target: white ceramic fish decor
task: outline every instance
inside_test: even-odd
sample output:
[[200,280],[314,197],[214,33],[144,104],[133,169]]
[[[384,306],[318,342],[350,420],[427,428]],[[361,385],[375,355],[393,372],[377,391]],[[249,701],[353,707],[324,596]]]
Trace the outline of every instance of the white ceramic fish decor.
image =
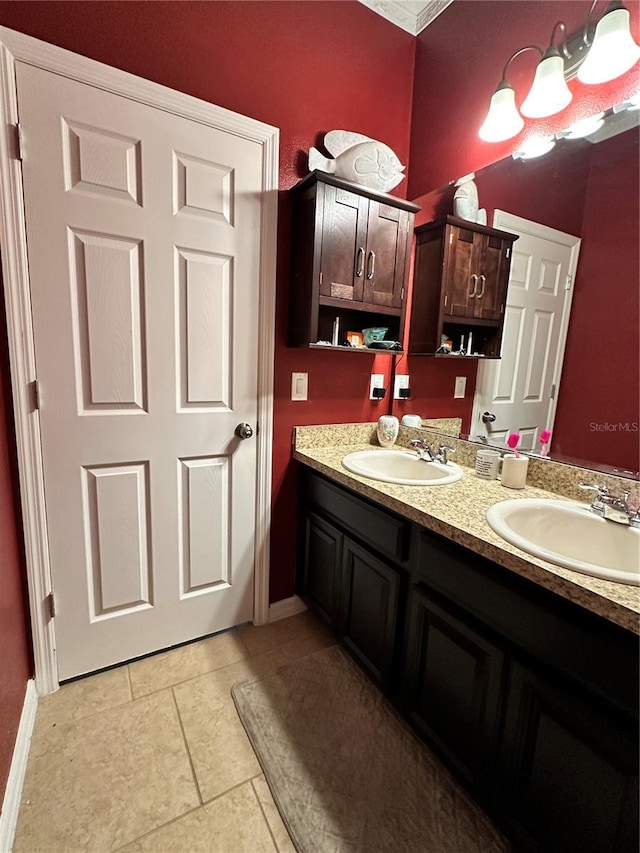
[[479,204],[477,187],[474,181],[475,173],[471,173],[462,177],[455,182],[456,190],[453,199],[454,216],[485,226],[487,221],[485,208],[479,208]]
[[341,130],[334,130],[325,134],[324,143],[332,158],[325,157],[313,146],[309,151],[309,166],[310,172],[317,169],[374,189],[387,192],[397,186],[406,177],[402,173],[405,168],[389,146],[358,133]]

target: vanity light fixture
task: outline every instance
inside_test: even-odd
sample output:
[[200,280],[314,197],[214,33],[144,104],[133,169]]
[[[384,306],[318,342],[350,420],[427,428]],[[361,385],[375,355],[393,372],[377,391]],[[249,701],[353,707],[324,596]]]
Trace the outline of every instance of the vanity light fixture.
[[[630,70],[640,57],[640,49],[631,36],[628,11],[619,0],[612,0],[600,20],[594,26],[593,13],[598,0],[593,0],[585,25],[579,33],[568,39],[564,22],[557,22],[553,28],[549,47],[544,52],[537,46],[527,46],[515,52],[505,64],[501,81],[491,100],[489,112],[479,132],[480,139],[490,142],[504,141],[518,134],[524,126],[523,115],[529,118],[544,118],[560,112],[571,102],[572,94],[565,81],[576,76],[583,83],[595,84],[607,82]],[[508,67],[517,56],[532,49],[542,56],[536,70],[532,86],[519,111],[515,102],[515,93],[507,78]],[[559,47],[554,44],[558,30],[563,32],[563,40]]]
[[594,133],[601,128],[604,123],[604,112],[600,112],[590,117],[575,122],[565,130],[561,131],[556,135],[558,139],[564,138],[569,139],[577,139],[586,137]]
[[552,150],[556,143],[553,137],[535,136],[528,139],[522,149],[513,153],[512,156],[515,159],[530,160],[542,156]]
[[562,29],[566,33],[565,23],[560,22],[553,28],[550,44],[537,67],[533,84],[521,107],[522,115],[532,118],[540,118],[550,116],[564,109],[570,102],[573,96],[567,85],[564,74],[564,61],[558,48],[553,45],[557,29]]
[[[586,58],[578,70],[578,79],[585,84],[597,84],[607,82],[616,78],[632,68],[640,57],[640,48],[635,42],[631,34],[629,12],[621,3],[614,0],[598,23]],[[588,23],[585,27],[585,38],[588,28]]]
[[489,142],[497,142],[506,140],[516,135],[524,126],[524,121],[517,109],[515,102],[515,92],[509,83],[506,76],[509,65],[518,56],[527,51],[532,50],[543,53],[537,46],[527,46],[515,52],[507,61],[504,67],[501,80],[491,99],[489,111],[479,131],[479,135],[482,140]]

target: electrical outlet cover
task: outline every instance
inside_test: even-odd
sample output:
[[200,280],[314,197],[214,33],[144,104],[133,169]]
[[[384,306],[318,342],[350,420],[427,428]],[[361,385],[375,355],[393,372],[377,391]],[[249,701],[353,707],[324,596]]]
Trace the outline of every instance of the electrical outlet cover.
[[396,375],[394,383],[394,399],[402,399],[399,393],[400,389],[408,389],[410,386],[409,379],[409,375]]

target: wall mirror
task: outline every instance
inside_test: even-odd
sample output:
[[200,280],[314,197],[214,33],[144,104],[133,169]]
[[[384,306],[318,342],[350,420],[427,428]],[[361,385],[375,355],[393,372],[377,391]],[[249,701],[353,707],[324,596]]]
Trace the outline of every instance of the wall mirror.
[[[640,228],[638,218],[639,156],[638,111],[612,114],[599,133],[587,139],[561,140],[551,152],[535,160],[521,161],[509,157],[476,172],[481,207],[486,207],[490,225],[497,209],[582,238],[562,372],[557,391],[557,409],[550,458],[601,470],[618,469],[617,473],[637,476],[640,439],[638,401],[638,356],[640,349],[637,313],[639,284],[638,251]],[[433,218],[452,212],[453,186],[436,189],[428,198],[433,206]],[[429,410],[429,399],[420,398],[417,387],[412,409],[426,416]],[[482,433],[472,421],[468,438]]]

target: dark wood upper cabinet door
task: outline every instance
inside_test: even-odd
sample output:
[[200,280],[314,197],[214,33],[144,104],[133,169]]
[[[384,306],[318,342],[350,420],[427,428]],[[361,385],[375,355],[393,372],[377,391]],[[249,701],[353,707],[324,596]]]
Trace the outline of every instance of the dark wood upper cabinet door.
[[322,235],[320,296],[363,302],[366,254],[368,199],[339,187],[325,185]]
[[367,241],[365,265],[364,301],[371,304],[395,308],[401,307],[409,231],[413,216],[405,211],[371,200],[369,204]]
[[483,234],[478,236],[481,240],[478,265],[479,283],[476,296],[473,300],[473,316],[488,320],[502,320],[510,265],[509,258],[512,243],[499,237]]
[[477,271],[478,260],[480,253],[479,235],[471,229],[456,226],[452,226],[445,232],[445,238],[448,242],[448,247],[445,247],[446,257],[444,280],[444,301],[443,310],[445,315],[449,316],[466,317],[473,316],[475,305],[475,298],[479,285],[479,275]]

